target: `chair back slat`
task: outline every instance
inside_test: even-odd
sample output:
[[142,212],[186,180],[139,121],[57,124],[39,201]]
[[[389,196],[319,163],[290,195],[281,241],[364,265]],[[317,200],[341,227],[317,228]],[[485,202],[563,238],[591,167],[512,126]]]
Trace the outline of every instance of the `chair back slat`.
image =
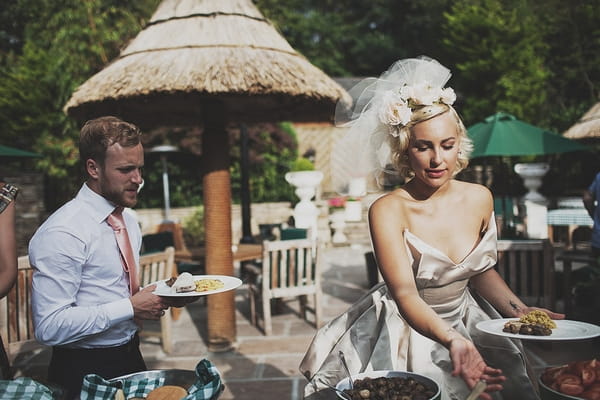
[[[162,251],[155,253],[144,254],[140,256],[139,262],[140,274],[139,272],[140,287],[162,280],[168,279],[177,275],[177,271],[175,261],[175,248],[171,246]],[[164,351],[169,354],[172,350],[172,343],[171,324],[172,320],[170,311],[161,317],[159,331],[151,331],[146,327],[150,324],[145,324],[140,333],[141,337],[153,336],[157,336],[161,338],[161,343]]]
[[548,240],[498,240],[498,260],[496,268],[513,292],[531,306],[536,306],[554,309],[556,301],[554,261],[553,247]]
[[9,292],[4,298],[0,300],[0,333],[4,342],[7,352],[10,358],[15,358],[16,354],[22,351],[29,351],[43,346],[36,341],[34,334],[34,328],[32,319],[31,302],[31,297],[33,269],[29,263],[28,256],[22,256],[18,258],[18,269],[16,282]]
[[[256,297],[262,299],[263,318],[265,334],[269,336],[272,332],[270,304],[270,299],[297,298],[300,302],[300,315],[306,318],[307,311],[312,311],[315,317],[315,326],[319,327],[321,322],[321,295],[319,261],[319,247],[317,241],[304,238],[300,239],[273,241],[263,241],[263,249],[262,266],[246,266],[254,277],[248,281],[248,289],[250,297],[250,312],[253,325],[257,324]],[[308,295],[313,298],[312,308],[308,301]]]

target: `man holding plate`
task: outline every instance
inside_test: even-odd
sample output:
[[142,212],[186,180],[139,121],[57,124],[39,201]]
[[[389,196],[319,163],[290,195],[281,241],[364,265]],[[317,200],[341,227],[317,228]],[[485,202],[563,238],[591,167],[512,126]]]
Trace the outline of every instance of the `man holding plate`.
[[49,381],[66,389],[67,399],[78,398],[84,375],[94,373],[107,379],[147,369],[139,349],[138,331],[142,320],[158,320],[170,306],[181,306],[191,300],[166,298],[153,294],[156,284],[139,289],[138,269],[141,235],[140,229],[134,217],[123,212],[123,208],[135,206],[142,177],[144,154],[139,127],[108,115],[89,121],[81,129],[79,149],[86,179],[76,196],[52,214],[34,235],[29,245],[29,258],[33,269],[32,310],[36,340],[53,348],[48,372]]

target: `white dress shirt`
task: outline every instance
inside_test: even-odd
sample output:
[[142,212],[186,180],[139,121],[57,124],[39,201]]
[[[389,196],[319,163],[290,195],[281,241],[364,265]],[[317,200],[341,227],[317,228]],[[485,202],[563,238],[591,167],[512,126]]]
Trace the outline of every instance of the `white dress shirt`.
[[[33,269],[32,309],[35,337],[41,343],[52,346],[56,345],[74,348],[92,348],[117,346],[128,342],[138,329],[133,319],[134,312],[129,298],[128,277],[123,268],[118,247],[113,230],[105,220],[116,206],[83,184],[76,197],[64,205],[49,217],[36,232],[29,244],[29,258]],[[141,232],[134,218],[124,212],[124,217],[137,265],[141,246]]]

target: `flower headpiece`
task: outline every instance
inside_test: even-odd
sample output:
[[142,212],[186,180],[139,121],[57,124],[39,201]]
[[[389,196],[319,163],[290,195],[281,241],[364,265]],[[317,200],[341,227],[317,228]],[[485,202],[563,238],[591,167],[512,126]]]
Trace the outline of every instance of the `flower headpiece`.
[[457,100],[453,88],[444,87],[451,75],[450,70],[433,59],[426,57],[398,60],[378,78],[366,78],[348,91],[354,102],[350,105],[339,102],[336,108],[335,122],[337,126],[349,127],[348,133],[335,145],[332,154],[332,178],[338,192],[344,193],[343,187],[353,178],[364,177],[380,172],[397,175],[397,171],[391,166],[392,151],[388,140],[397,138],[403,129],[410,127],[414,112],[425,106],[439,104],[451,105]]
[[378,116],[381,122],[389,126],[389,133],[395,137],[399,137],[399,129],[407,125],[411,122],[413,110],[425,106],[440,103],[451,105],[456,101],[456,95],[453,89],[449,87],[443,88],[431,86],[426,80],[413,85],[404,85],[397,91],[389,90],[383,93],[382,98],[382,103],[378,112]]

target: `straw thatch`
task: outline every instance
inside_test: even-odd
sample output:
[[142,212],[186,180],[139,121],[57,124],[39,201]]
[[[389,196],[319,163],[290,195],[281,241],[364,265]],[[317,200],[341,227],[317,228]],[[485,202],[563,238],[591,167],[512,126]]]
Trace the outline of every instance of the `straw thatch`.
[[565,137],[572,139],[600,138],[600,101],[593,106],[571,127],[564,133]]
[[336,102],[340,99],[348,100],[348,95],[341,87],[292,48],[249,0],[166,0],[161,3],[145,29],[123,50],[118,58],[79,87],[65,106],[65,112],[81,120],[105,114],[115,114],[144,126],[198,124],[202,119],[203,103],[219,101],[225,105],[228,120],[242,122],[287,120],[292,121],[320,121],[332,119]]

